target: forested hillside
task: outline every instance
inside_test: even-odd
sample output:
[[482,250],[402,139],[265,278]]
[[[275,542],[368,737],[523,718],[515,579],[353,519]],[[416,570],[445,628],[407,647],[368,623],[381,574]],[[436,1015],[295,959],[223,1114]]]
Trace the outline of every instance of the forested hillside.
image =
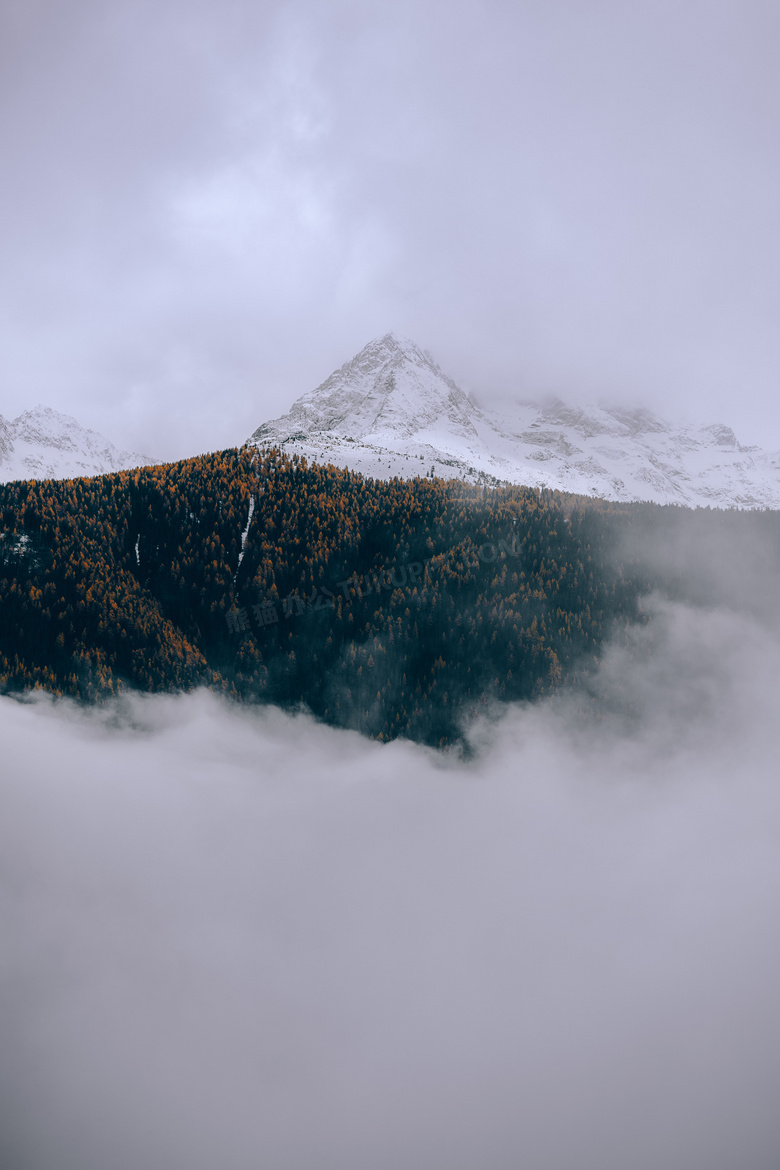
[[209,686],[242,700],[308,706],[319,718],[387,740],[400,735],[436,745],[455,741],[464,722],[493,699],[531,699],[574,681],[592,669],[607,634],[638,619],[640,593],[653,583],[636,549],[626,556],[625,530],[684,510],[601,504],[555,493],[514,487],[493,490],[433,479],[374,481],[346,471],[290,460],[277,451],[231,450],[176,463],[89,479],[14,483],[0,487],[0,688],[8,692],[39,688],[89,701],[112,696],[127,686],[153,691]]

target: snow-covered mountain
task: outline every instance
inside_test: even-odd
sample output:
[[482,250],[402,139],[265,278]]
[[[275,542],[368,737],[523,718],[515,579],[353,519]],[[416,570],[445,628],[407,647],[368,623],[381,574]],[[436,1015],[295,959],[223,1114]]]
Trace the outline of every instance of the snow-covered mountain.
[[674,426],[649,411],[593,405],[573,407],[558,400],[546,403],[516,402],[500,410],[485,409],[443,373],[430,354],[411,341],[391,334],[373,341],[314,390],[297,400],[285,416],[261,425],[247,441],[252,444],[281,446],[287,452],[384,478],[434,473],[439,476],[550,487],[618,500],[643,500],[699,506],[780,507],[780,454],[740,445],[732,429],[721,423],[692,427]]
[[152,457],[120,450],[106,438],[94,431],[84,428],[72,417],[39,405],[9,422],[0,415],[0,483],[21,479],[56,479],[98,475],[154,463]]

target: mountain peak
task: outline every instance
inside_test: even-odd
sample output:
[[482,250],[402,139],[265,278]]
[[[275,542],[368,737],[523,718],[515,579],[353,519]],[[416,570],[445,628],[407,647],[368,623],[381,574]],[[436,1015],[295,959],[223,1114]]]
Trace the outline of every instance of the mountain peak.
[[105,437],[92,430],[82,427],[76,419],[40,403],[11,421],[0,419],[0,483],[18,479],[53,479],[106,474],[117,470],[151,464],[155,460],[141,454],[120,450]]
[[395,369],[405,363],[422,368],[427,368],[441,376],[441,370],[429,352],[424,350],[413,340],[390,331],[389,333],[368,342],[358,353],[328,379],[323,385],[327,385],[332,378],[348,376],[352,373],[366,375],[386,369]]
[[674,426],[646,409],[621,406],[573,405],[560,401],[507,403],[502,409],[483,409],[444,374],[431,355],[412,340],[391,332],[372,340],[314,390],[297,400],[287,414],[258,428],[248,442],[285,448],[288,452],[381,478],[427,474],[491,483],[512,482],[619,500],[651,500],[661,503],[731,507],[780,507],[780,455],[742,448],[724,423],[701,428]]
[[[65,444],[73,445],[78,443],[78,436],[85,431],[74,417],[58,412],[52,408],[39,403],[31,409],[24,412],[14,419],[12,424],[15,429],[17,440],[23,439],[42,444],[61,447]],[[86,434],[95,434],[88,430]]]
[[421,358],[425,361],[434,363],[430,353],[422,349],[417,342],[410,338],[394,331],[390,331],[382,336],[375,338],[368,342],[360,352],[365,353],[369,351],[385,352],[390,355],[400,355],[413,358]]
[[286,416],[265,424],[254,433],[249,441],[283,443],[299,435],[333,434],[341,439],[369,441],[401,440],[440,424],[442,419],[465,434],[473,431],[468,413],[475,409],[457,385],[443,373],[432,357],[415,342],[391,332],[371,341],[356,355],[328,377],[321,385],[298,400]]

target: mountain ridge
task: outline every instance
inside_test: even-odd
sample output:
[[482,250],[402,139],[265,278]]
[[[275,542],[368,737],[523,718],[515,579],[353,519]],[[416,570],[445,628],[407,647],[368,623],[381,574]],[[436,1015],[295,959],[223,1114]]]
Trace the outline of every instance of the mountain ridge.
[[99,475],[155,463],[149,456],[120,449],[103,435],[83,426],[72,416],[39,404],[10,421],[0,416],[0,483],[24,479],[57,479]]
[[462,390],[416,342],[391,332],[373,340],[317,387],[297,399],[286,414],[259,426],[246,441],[251,445],[282,447],[285,451],[382,478],[431,474],[473,482],[526,484],[617,500],[723,507],[780,508],[780,454],[740,444],[730,426],[718,421],[701,426],[675,426],[648,409],[596,404],[574,405],[555,399],[545,402],[516,402],[488,409]]

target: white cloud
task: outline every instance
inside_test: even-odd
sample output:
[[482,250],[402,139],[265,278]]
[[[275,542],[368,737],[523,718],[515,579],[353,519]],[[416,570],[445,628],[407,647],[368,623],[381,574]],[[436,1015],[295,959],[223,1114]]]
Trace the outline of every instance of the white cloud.
[[[392,327],[419,339],[453,376],[485,394],[556,392],[572,398],[602,394],[733,425],[742,441],[780,444],[774,392],[778,373],[775,209],[780,173],[772,147],[779,92],[772,46],[776,38],[777,6],[755,0],[741,5],[644,3],[394,4],[232,3],[71,5],[65,22],[56,5],[42,0],[4,10],[0,119],[6,179],[0,199],[0,324],[5,335],[2,414],[11,415],[43,398],[130,446],[173,457],[237,441],[326,376],[372,337]],[[198,374],[180,380],[172,353]]]
[[604,717],[580,719],[568,703],[508,711],[476,732],[477,756],[465,765],[402,742],[384,747],[271,710],[239,711],[207,695],[132,699],[122,711],[85,713],[65,704],[0,702],[2,805],[0,828],[3,1010],[0,1025],[4,1165],[74,1167],[349,1167],[545,1168],[762,1170],[780,1155],[777,970],[780,959],[780,809],[775,750],[780,652],[776,636],[731,613],[658,606],[653,627],[610,651],[594,685]]

